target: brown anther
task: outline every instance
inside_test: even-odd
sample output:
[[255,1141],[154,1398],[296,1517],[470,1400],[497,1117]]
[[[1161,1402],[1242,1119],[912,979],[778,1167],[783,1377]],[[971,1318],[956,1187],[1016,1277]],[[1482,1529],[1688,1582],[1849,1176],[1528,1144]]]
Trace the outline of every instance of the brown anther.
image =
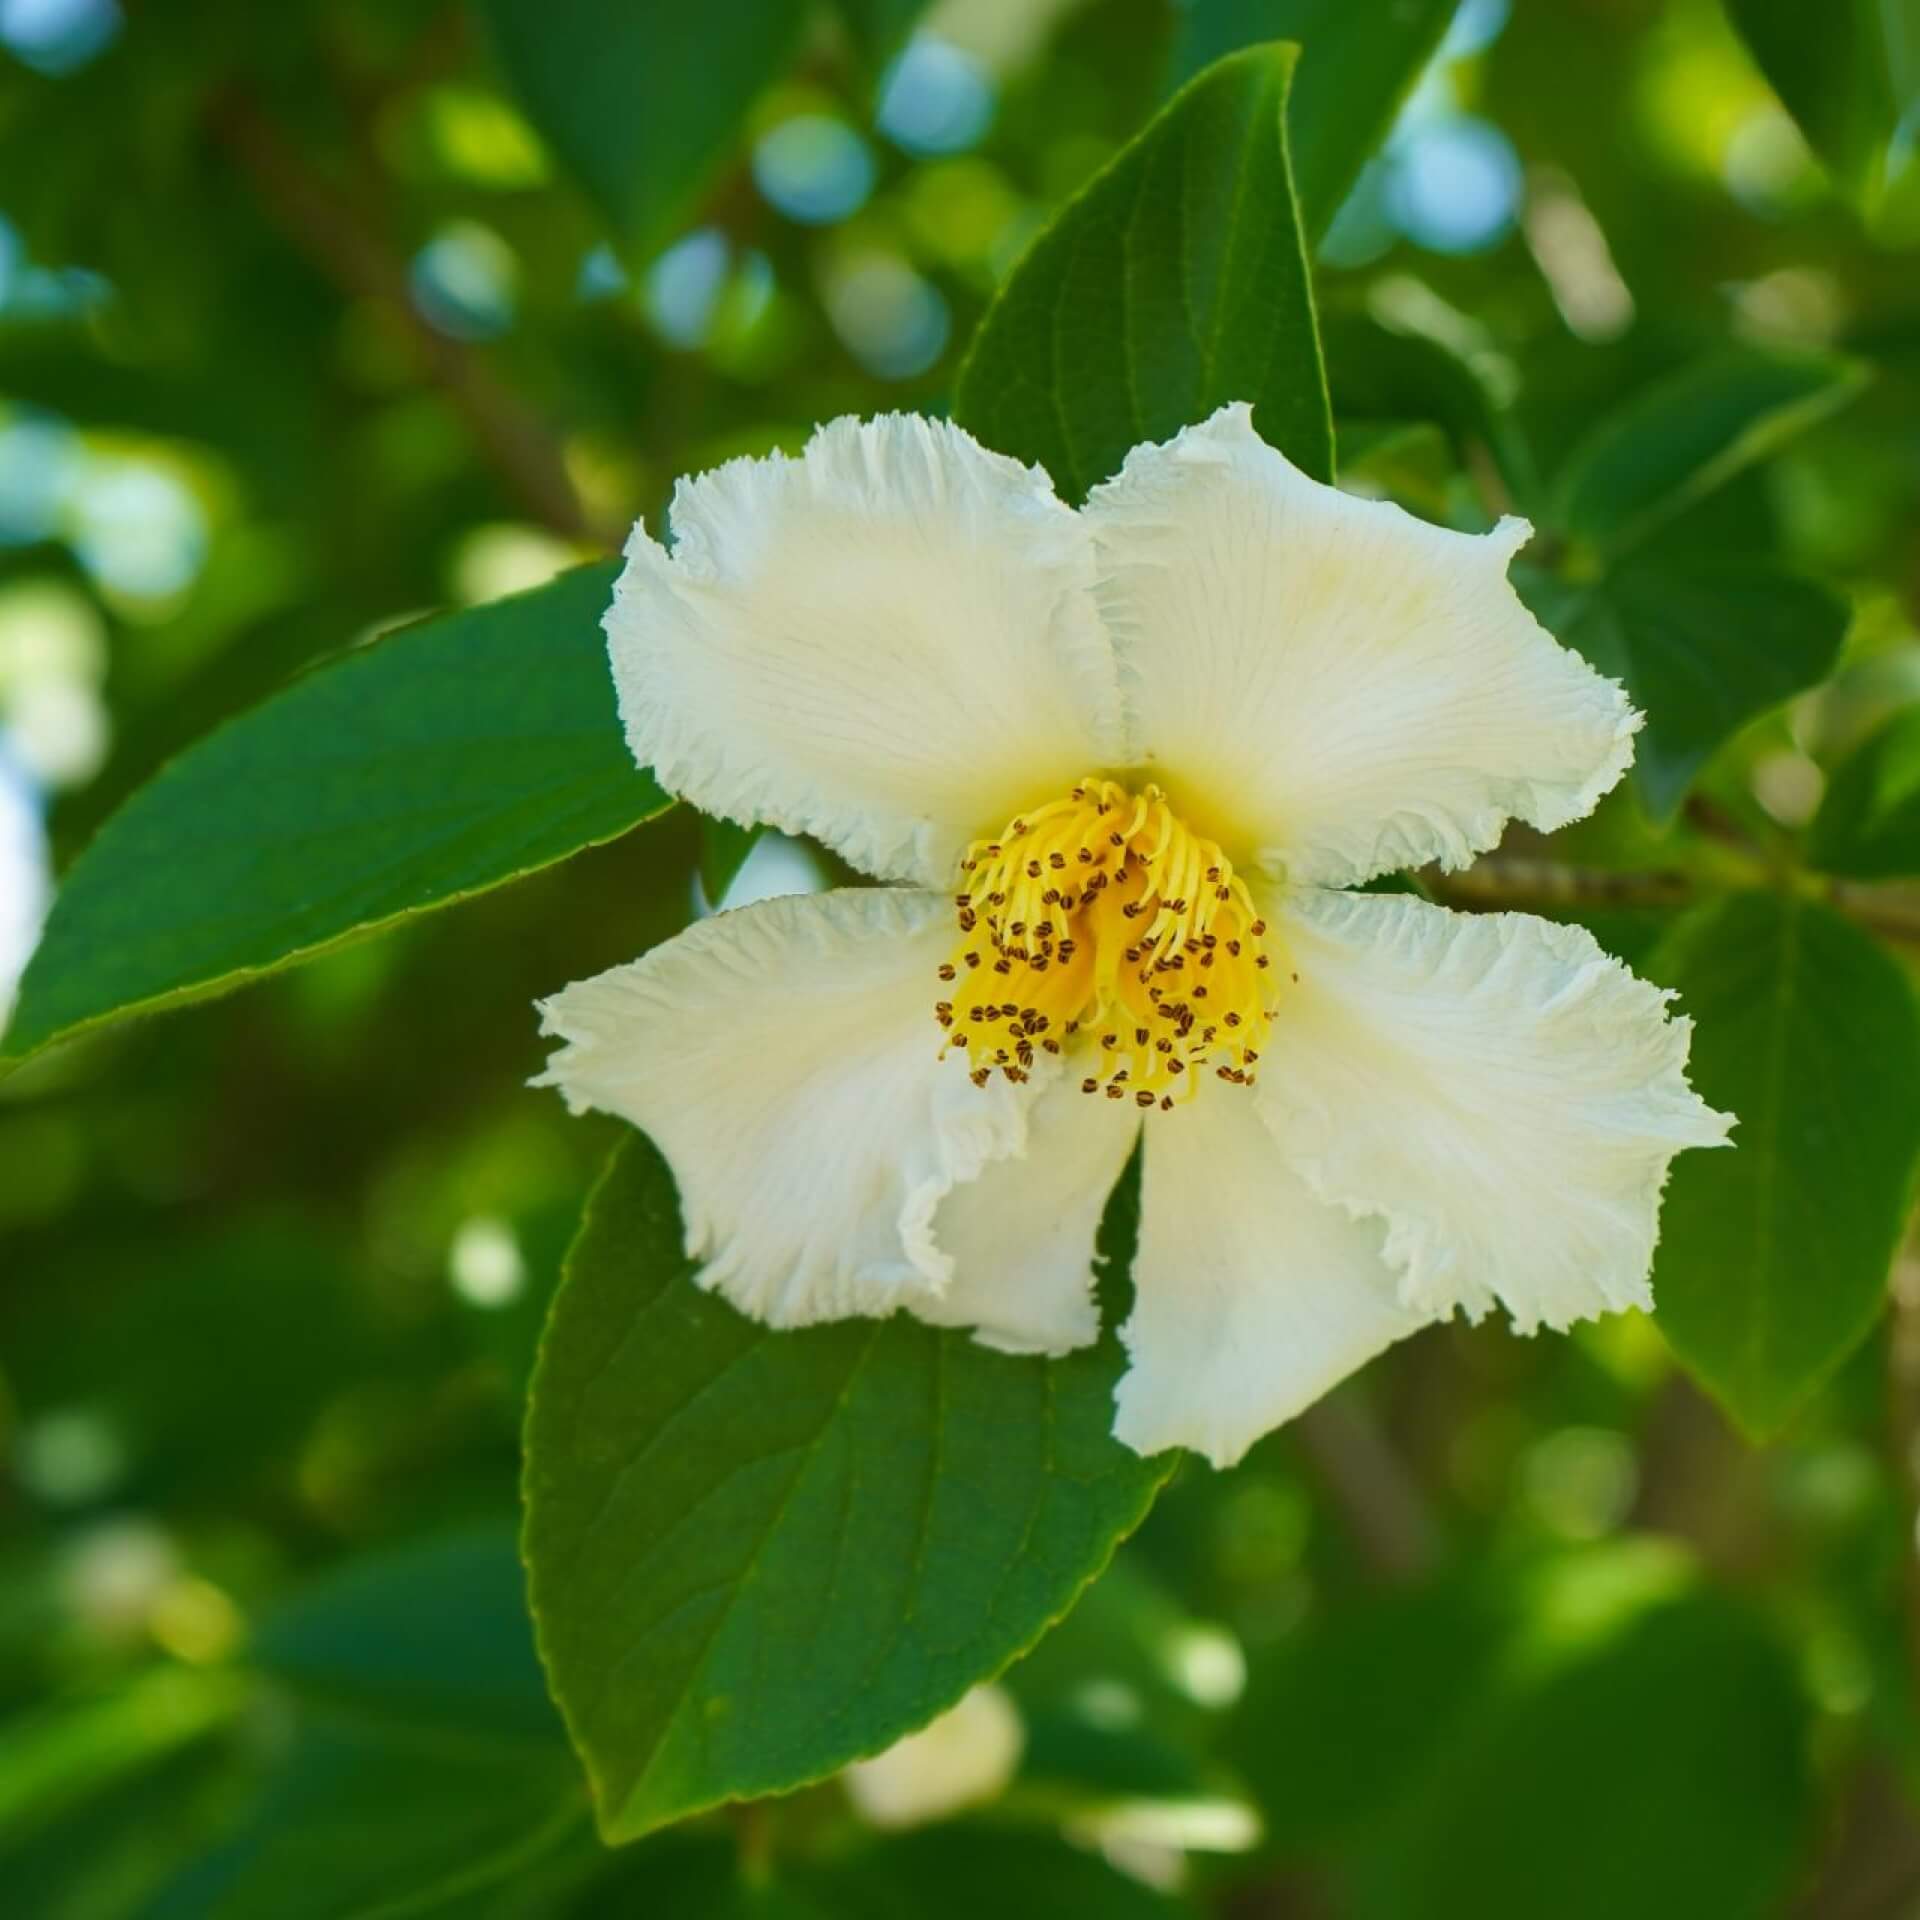
[[942,963],[938,970],[938,978],[944,982],[953,982],[957,976],[957,968],[951,963]]
[[1137,1091],[1134,1097],[1137,1105],[1143,1108],[1150,1108],[1156,1104],[1156,1096],[1150,1091],[1144,1088]]

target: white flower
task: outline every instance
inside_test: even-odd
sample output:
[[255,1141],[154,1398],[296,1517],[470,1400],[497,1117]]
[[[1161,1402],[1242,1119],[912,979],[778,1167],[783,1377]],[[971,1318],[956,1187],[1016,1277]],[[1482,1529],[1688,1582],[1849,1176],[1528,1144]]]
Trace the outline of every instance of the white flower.
[[1005,1690],[991,1683],[971,1689],[956,1706],[878,1755],[847,1767],[842,1779],[856,1807],[871,1825],[899,1829],[938,1820],[998,1798],[1015,1776],[1026,1740],[1018,1710]]
[[1467,537],[1310,481],[1258,438],[1238,405],[1129,460],[1075,513],[1045,478],[944,424],[906,415],[825,425],[798,459],[738,460],[677,488],[671,554],[636,527],[606,624],[622,714],[635,758],[708,813],[814,835],[888,885],[776,900],[706,921],[643,957],[548,1000],[552,1085],[645,1128],[673,1166],[702,1283],[775,1327],[904,1310],[1010,1350],[1061,1353],[1096,1337],[1090,1249],[1107,1194],[1145,1127],[1141,1231],[1115,1433],[1143,1453],[1182,1443],[1224,1464],[1404,1333],[1499,1301],[1523,1330],[1646,1303],[1660,1192],[1673,1154],[1726,1136],[1684,1080],[1689,1024],[1578,928],[1340,890],[1401,867],[1468,863],[1514,819],[1549,830],[1585,815],[1628,766],[1638,719],[1623,694],[1542,631],[1505,579],[1525,522]]

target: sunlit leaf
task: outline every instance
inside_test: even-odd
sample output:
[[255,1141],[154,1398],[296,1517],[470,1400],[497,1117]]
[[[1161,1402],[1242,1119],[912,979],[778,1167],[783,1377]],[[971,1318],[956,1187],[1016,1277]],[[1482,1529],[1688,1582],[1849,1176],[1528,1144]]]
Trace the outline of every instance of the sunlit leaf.
[[1055,219],[1012,274],[983,321],[956,384],[953,417],[993,448],[1045,466],[1064,495],[1075,500],[1118,469],[1127,451],[1142,441],[1163,440],[1228,401],[1251,401],[1258,432],[1316,478],[1332,478],[1332,438],[1308,273],[1287,157],[1284,122],[1295,48],[1265,45],[1227,57],[1202,73]]
[[695,1286],[669,1172],[651,1145],[638,1139],[620,1153],[591,1206],[547,1333],[528,1421],[526,1546],[542,1655],[593,1784],[603,1833],[623,1841],[725,1800],[791,1789],[890,1744],[1006,1665],[1065,1611],[1145,1511],[1172,1461],[1139,1459],[1110,1438],[1116,1343],[1054,1361],[1004,1356],[901,1316],[775,1333]]
[[669,804],[657,785],[635,769],[619,728],[599,623],[614,569],[597,563],[516,597],[412,626],[316,671],[196,745],[122,808],[66,876],[4,1042],[11,1057],[118,1016],[203,998],[413,915],[506,882],[626,831]]

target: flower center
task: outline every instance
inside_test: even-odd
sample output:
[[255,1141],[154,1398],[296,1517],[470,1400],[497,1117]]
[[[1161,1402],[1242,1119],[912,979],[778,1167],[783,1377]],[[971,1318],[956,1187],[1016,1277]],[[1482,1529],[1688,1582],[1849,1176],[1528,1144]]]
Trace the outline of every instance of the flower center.
[[955,896],[960,941],[938,975],[953,991],[934,1008],[949,1045],[967,1049],[977,1085],[998,1069],[1015,1082],[1026,1080],[1037,1052],[1086,1054],[1082,1092],[1167,1108],[1196,1089],[1207,1068],[1230,1084],[1250,1086],[1271,1019],[1271,935],[1221,849],[1186,826],[1154,785],[1135,793],[1111,780],[1089,777],[1060,799],[1011,821],[999,838],[974,842],[962,863],[962,891]]

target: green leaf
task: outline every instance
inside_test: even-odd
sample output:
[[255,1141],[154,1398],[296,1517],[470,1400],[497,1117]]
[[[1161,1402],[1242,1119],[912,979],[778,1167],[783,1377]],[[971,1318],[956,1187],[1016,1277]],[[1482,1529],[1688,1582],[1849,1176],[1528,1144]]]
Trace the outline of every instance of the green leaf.
[[1692,564],[1626,561],[1590,583],[1576,584],[1523,567],[1515,568],[1515,584],[1544,625],[1601,671],[1622,681],[1648,718],[1638,740],[1632,778],[1651,817],[1669,818],[1707,757],[1748,721],[1825,678],[1838,659],[1849,619],[1848,604],[1820,586],[1763,563],[1707,560]]
[[634,5],[631,0],[480,0],[505,74],[536,128],[603,210],[619,239],[639,258],[666,242],[737,146],[742,118],[759,94],[786,71],[796,52],[809,9],[799,0],[740,0],[728,9],[723,32],[700,7]]
[[1289,113],[1288,131],[1303,228],[1311,245],[1323,236],[1365,164],[1390,131],[1400,106],[1439,45],[1459,0],[1395,0],[1389,5],[1358,5],[1352,0],[1192,0],[1183,8],[1174,57],[1174,80],[1184,82],[1218,58],[1256,42],[1280,40],[1298,43],[1302,55]]
[[176,1874],[140,1912],[139,1920],[391,1920],[441,1913],[460,1899],[549,1859],[586,1825],[583,1797],[574,1760],[559,1740],[515,1746],[450,1739],[444,1730],[368,1724],[357,1718],[310,1712],[301,1716],[287,1750],[220,1842]]
[[1679,990],[1682,1008],[1696,1020],[1690,1077],[1704,1100],[1739,1117],[1733,1148],[1685,1155],[1677,1162],[1664,1204],[1654,1275],[1657,1319],[1676,1352],[1751,1434],[1775,1432],[1864,1336],[1878,1316],[1920,1149],[1920,1023],[1908,979],[1872,940],[1826,908],[1790,897],[1755,892],[1698,909],[1677,923],[1649,966],[1653,977]]
[[524,1582],[512,1528],[503,1523],[473,1528],[352,1560],[300,1589],[262,1622],[249,1645],[253,1661],[309,1699],[485,1732],[560,1737],[561,1731],[534,1648]]
[[1146,1510],[1172,1459],[1140,1460],[1111,1439],[1111,1393],[1121,1360],[1114,1341],[1057,1362],[1008,1357],[904,1317],[774,1333],[695,1286],[669,1170],[647,1141],[622,1149],[591,1205],[550,1323],[532,1396],[527,1441],[525,1546],[540,1644],[554,1690],[592,1779],[603,1834],[621,1842],[723,1801],[786,1790],[824,1776],[921,1725],[1030,1646],[1064,1612]]
[[533,1920],[559,1908],[544,1884],[570,1885],[593,1867],[586,1793],[536,1660],[511,1528],[493,1523],[349,1561],[306,1585],[264,1619],[249,1647],[256,1666],[277,1685],[275,1746],[214,1842],[176,1871],[141,1920],[400,1920],[400,1916],[491,1914],[491,1898],[506,1889],[498,1913]]
[[1286,151],[1284,121],[1295,48],[1267,45],[1222,59],[1184,89],[1044,231],[990,306],[957,379],[953,417],[990,446],[1045,467],[1065,497],[1076,501],[1114,473],[1133,445],[1167,438],[1229,401],[1250,401],[1259,433],[1317,479],[1332,478],[1332,436],[1308,275]]
[[1489,458],[1509,489],[1524,504],[1538,491],[1531,455],[1509,416],[1476,370],[1436,340],[1420,333],[1396,331],[1357,313],[1323,315],[1322,332],[1329,389],[1339,428],[1339,448],[1343,466],[1365,446],[1373,423],[1431,422],[1443,429],[1460,461],[1470,467]]
[[1832,873],[1865,878],[1884,878],[1920,875],[1920,710],[1901,713],[1867,739],[1838,769],[1810,830],[1810,856],[1816,865]]
[[64,879],[4,1043],[11,1058],[117,1017],[206,997],[416,914],[506,882],[626,831],[670,804],[652,780],[636,770],[620,733],[599,623],[615,568],[609,562],[577,569],[532,592],[418,624],[326,665],[195,745],[116,814]]
[[1727,0],[1729,15],[1761,69],[1825,165],[1887,237],[1912,238],[1920,226],[1920,174],[1910,137],[1902,139],[1902,125],[1920,106],[1920,0],[1827,0],[1815,7],[1802,0]]
[[[1443,1761],[1392,1843],[1362,1855],[1357,1868],[1362,1920],[1541,1920],[1613,1920],[1628,1913],[1640,1920],[1763,1920],[1778,1914],[1794,1882],[1811,1807],[1806,1750],[1807,1713],[1792,1666],[1758,1622],[1737,1604],[1704,1589],[1628,1610],[1626,1619],[1592,1635],[1539,1617],[1526,1623],[1534,1642],[1509,1648],[1510,1666],[1448,1742]],[[1590,1606],[1591,1575],[1566,1584],[1573,1608]]]
[[1863,367],[1834,357],[1738,350],[1703,360],[1640,392],[1592,432],[1571,455],[1557,482],[1556,525],[1605,554],[1619,556],[1723,485],[1853,399],[1867,382]]

